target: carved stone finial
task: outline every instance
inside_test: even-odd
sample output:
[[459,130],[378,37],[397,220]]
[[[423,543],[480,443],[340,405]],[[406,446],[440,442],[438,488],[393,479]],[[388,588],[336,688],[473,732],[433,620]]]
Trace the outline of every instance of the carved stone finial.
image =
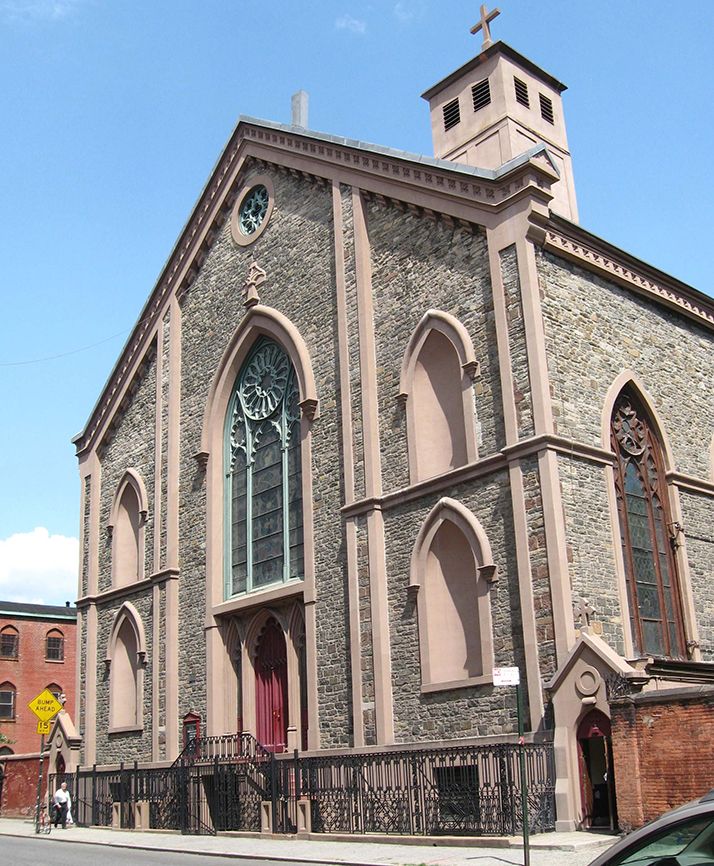
[[591,606],[587,599],[582,598],[577,599],[573,607],[574,619],[576,623],[580,622],[581,626],[589,626],[591,617],[596,613],[596,609]]
[[500,10],[497,8],[487,13],[485,3],[480,6],[480,20],[471,28],[470,32],[474,35],[481,30],[483,35],[482,51],[493,44],[490,31],[490,22],[496,18],[500,14]]
[[256,288],[266,280],[266,272],[254,262],[251,263],[247,279],[243,287],[244,299],[244,306],[249,308],[261,302]]

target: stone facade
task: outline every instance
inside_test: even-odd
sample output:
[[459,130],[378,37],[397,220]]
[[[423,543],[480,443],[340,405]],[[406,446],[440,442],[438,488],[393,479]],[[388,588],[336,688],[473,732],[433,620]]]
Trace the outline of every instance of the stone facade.
[[[520,667],[532,738],[556,738],[560,787],[573,775],[576,727],[591,696],[565,685],[585,642],[595,662],[636,679],[617,522],[609,425],[616,390],[631,382],[646,398],[662,436],[690,667],[712,659],[711,538],[714,492],[710,476],[714,312],[702,298],[675,286],[655,296],[653,277],[608,276],[600,253],[581,257],[556,252],[555,233],[566,230],[546,209],[554,179],[545,150],[503,168],[504,176],[462,166],[416,160],[288,128],[241,122],[149,302],[144,319],[78,444],[83,476],[81,684],[89,695],[80,716],[87,763],[173,761],[182,744],[181,718],[196,713],[206,734],[235,733],[237,724],[255,734],[265,709],[258,705],[259,647],[267,623],[277,623],[285,638],[287,748],[300,747],[305,728],[310,750],[392,747],[496,737],[512,741],[516,728],[515,694],[493,685],[492,666]],[[253,593],[226,593],[228,518],[224,437],[230,394],[251,348],[265,336],[289,354],[299,386],[305,579],[273,584]],[[451,521],[468,541],[491,621],[481,675],[435,684],[422,671],[425,649],[418,615],[425,581],[446,574],[438,603],[447,611],[453,566],[428,521],[447,502]],[[441,322],[462,370],[463,419],[446,418],[444,448],[458,450],[448,436],[463,422],[469,454],[433,477],[414,477],[412,422],[419,427],[419,397],[404,390],[413,344],[425,322]],[[145,572],[136,586],[112,583],[112,544],[107,529],[117,488],[129,468],[142,477],[147,504],[141,523]],[[143,722],[133,730],[109,732],[112,627],[130,606],[140,640]],[[270,210],[253,242],[236,236],[236,209],[257,183],[269,190]],[[583,818],[574,787],[563,796],[563,827]],[[601,243],[572,225],[580,246]],[[607,710],[603,684],[597,700]]]

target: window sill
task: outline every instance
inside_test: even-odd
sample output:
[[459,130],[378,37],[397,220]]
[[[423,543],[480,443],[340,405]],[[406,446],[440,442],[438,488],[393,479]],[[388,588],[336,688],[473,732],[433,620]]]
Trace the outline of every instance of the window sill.
[[108,727],[108,734],[110,735],[137,732],[143,732],[144,728],[143,724],[141,725],[135,725],[112,727]]
[[421,690],[423,694],[450,690],[490,684],[493,682],[493,675],[490,673],[475,677],[438,683],[422,683]]
[[45,662],[51,664],[64,664],[65,659],[47,659],[46,657]]
[[295,596],[303,596],[305,584],[304,580],[294,580],[245,595],[236,597],[215,605],[212,612],[214,616],[247,609],[273,601]]
[[7,661],[18,662],[19,660],[19,656],[0,656],[0,661],[4,662]]

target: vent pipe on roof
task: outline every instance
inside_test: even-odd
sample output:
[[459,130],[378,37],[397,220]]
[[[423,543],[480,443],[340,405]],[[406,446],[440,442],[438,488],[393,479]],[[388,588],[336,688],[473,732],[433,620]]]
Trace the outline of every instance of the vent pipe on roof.
[[291,101],[292,113],[292,125],[303,128],[308,128],[308,95],[306,91],[301,90],[293,94]]

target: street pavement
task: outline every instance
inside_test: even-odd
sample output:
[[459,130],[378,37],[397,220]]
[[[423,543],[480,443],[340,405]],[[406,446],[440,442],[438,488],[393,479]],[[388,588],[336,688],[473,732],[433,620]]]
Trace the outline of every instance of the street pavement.
[[[524,859],[521,839],[513,837],[494,839],[452,838],[444,839],[404,838],[387,842],[381,836],[372,840],[337,839],[315,834],[307,838],[233,834],[210,836],[183,835],[167,831],[116,830],[108,828],[70,827],[66,830],[53,829],[49,836],[35,837],[33,821],[0,817],[0,836],[41,838],[49,844],[69,842],[157,851],[190,853],[211,856],[321,864],[330,866],[457,866],[522,866]],[[585,866],[617,837],[581,832],[538,834],[531,839],[531,866]],[[101,857],[108,860],[106,852]]]

